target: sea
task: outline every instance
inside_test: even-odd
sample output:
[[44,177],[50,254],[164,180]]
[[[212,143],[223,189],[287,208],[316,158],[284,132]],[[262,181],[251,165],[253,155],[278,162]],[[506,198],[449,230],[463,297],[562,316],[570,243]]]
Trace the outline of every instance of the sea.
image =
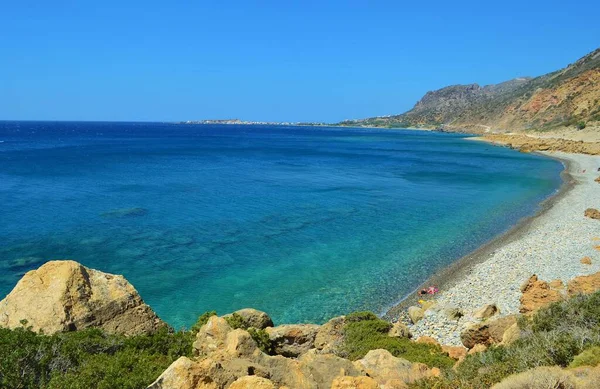
[[563,166],[559,161],[467,139],[467,135],[408,130],[246,125],[194,125],[167,123],[67,122],[12,122],[0,122],[0,298],[9,293],[23,274],[52,259],[72,259],[94,269],[125,276],[160,317],[175,328],[189,328],[200,314],[211,309],[222,315],[248,306],[268,312],[276,323],[323,322],[334,316],[360,310],[383,313],[439,270],[514,226],[518,221],[538,211],[540,202],[557,192]]

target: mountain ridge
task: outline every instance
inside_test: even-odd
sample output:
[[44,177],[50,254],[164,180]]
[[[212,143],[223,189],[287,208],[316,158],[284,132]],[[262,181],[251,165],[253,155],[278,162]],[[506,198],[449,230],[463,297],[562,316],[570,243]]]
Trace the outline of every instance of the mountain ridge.
[[562,69],[536,77],[520,77],[500,83],[482,86],[478,84],[452,85],[428,92],[419,100],[411,110],[399,115],[380,116],[364,119],[343,121],[340,125],[355,126],[441,129],[449,131],[481,133],[486,132],[517,132],[574,130],[589,127],[588,131],[600,131],[600,47]]

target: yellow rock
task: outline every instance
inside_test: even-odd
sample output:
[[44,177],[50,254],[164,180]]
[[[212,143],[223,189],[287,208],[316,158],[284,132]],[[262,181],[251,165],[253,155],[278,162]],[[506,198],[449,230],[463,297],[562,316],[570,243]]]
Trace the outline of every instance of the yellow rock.
[[25,274],[6,298],[0,301],[0,326],[10,328],[22,327],[23,323],[35,331],[42,331],[46,334],[90,328],[100,328],[110,333],[117,333],[127,335],[134,335],[153,332],[165,325],[143,300],[133,286],[122,275],[114,275],[87,268],[74,260],[49,261],[36,270],[29,271]]

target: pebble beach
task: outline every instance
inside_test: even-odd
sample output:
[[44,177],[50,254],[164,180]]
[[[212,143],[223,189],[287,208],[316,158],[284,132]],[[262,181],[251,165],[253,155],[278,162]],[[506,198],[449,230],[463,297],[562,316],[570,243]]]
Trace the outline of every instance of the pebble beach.
[[[469,257],[459,270],[437,279],[441,291],[431,298],[437,303],[437,309],[426,310],[424,319],[409,327],[415,338],[429,335],[445,345],[461,345],[460,333],[470,323],[478,321],[471,316],[478,309],[487,304],[496,304],[502,316],[519,313],[519,309],[522,284],[535,274],[542,280],[561,280],[565,283],[576,276],[591,274],[600,271],[600,221],[584,217],[584,211],[588,208],[600,208],[600,183],[594,181],[600,174],[600,156],[554,152],[541,154],[562,160],[566,167],[565,186],[559,194],[547,201],[538,215],[523,222],[506,235],[497,239]],[[449,320],[444,312],[453,308],[459,308],[465,315],[458,320]],[[396,320],[409,321],[405,312],[395,310]],[[580,263],[583,257],[591,258],[591,265]],[[435,276],[430,282],[436,282]]]

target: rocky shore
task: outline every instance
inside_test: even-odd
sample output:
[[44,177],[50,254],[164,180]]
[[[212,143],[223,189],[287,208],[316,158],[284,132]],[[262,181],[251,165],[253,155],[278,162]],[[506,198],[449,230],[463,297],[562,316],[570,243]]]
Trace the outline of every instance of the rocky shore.
[[[412,324],[407,311],[397,308],[387,317],[407,322],[415,336],[430,336],[445,345],[462,345],[461,333],[469,326],[486,318],[476,315],[477,311],[487,306],[495,306],[498,318],[519,313],[522,286],[534,273],[544,280],[560,280],[564,283],[576,277],[600,271],[600,226],[597,220],[586,216],[586,210],[600,208],[600,185],[596,180],[600,174],[600,157],[587,155],[557,152],[544,154],[564,161],[572,184],[565,192],[545,205],[545,210],[510,233],[469,258],[464,266],[443,280],[440,292],[431,298],[426,296],[412,310],[420,309],[422,318]],[[452,316],[453,311],[460,311],[460,317]],[[437,308],[426,309],[433,304]]]

